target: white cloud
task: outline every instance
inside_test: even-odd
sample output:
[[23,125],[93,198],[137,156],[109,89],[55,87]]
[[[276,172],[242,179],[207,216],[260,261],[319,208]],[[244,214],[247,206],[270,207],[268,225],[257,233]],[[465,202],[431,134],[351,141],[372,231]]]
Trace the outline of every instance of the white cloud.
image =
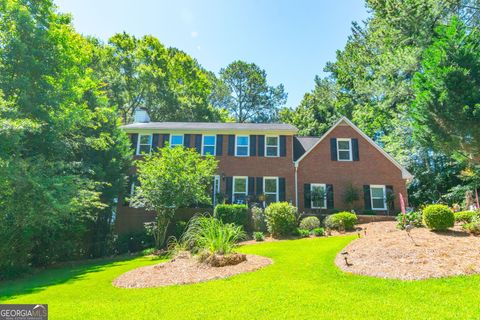
[[196,31],[192,31],[191,33],[191,37],[194,38],[195,38],[200,34]]

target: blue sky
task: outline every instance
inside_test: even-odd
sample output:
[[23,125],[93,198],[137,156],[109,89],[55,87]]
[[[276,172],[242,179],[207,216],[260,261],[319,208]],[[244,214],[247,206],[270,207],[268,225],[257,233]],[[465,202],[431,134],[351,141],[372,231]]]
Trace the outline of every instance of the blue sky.
[[207,69],[217,73],[221,68],[238,59],[256,63],[266,71],[270,85],[277,85],[283,83],[289,96],[287,106],[296,107],[305,93],[313,89],[315,75],[321,74],[326,62],[335,60],[335,50],[343,48],[350,33],[351,22],[364,20],[368,15],[363,0],[289,0],[213,0],[195,1],[177,0],[173,1],[145,0],[54,0],[61,12],[69,12],[73,14],[75,28],[82,34],[95,36],[105,41],[115,33],[124,31],[139,36],[151,34],[157,37],[163,44],[181,49],[194,57]]

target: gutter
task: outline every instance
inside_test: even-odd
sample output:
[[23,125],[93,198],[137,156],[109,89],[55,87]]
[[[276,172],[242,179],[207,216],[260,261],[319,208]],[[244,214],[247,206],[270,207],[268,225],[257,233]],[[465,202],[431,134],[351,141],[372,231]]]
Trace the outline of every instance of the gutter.
[[298,163],[296,162],[294,162],[295,174],[294,173],[295,195],[295,205],[298,209]]

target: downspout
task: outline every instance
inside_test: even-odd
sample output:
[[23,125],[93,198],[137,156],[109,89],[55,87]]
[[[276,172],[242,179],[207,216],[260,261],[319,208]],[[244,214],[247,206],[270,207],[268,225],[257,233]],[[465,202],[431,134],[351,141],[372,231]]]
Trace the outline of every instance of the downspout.
[[298,163],[296,162],[294,162],[295,173],[294,177],[295,191],[295,205],[298,209],[298,173],[297,171],[298,167]]

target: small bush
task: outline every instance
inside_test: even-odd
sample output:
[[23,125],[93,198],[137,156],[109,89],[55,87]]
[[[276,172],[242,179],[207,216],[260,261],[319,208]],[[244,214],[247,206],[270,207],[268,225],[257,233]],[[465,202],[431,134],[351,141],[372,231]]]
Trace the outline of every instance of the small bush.
[[423,222],[425,226],[432,230],[437,230],[442,231],[454,226],[455,219],[453,211],[449,207],[445,205],[428,205],[423,211]]
[[411,225],[415,227],[421,227],[423,226],[422,221],[422,213],[420,212],[407,212],[404,217],[402,213],[399,213],[396,218],[397,222],[397,227],[402,230],[408,225]]
[[312,234],[316,236],[324,236],[325,232],[324,228],[318,227],[320,228],[316,228],[311,231]]
[[310,233],[310,231],[306,229],[298,228],[297,228],[295,232],[296,235],[303,238],[308,237],[309,237]]
[[454,212],[455,222],[462,223],[470,223],[475,216],[479,215],[479,213],[475,211],[462,211],[458,212]]
[[249,210],[251,210],[253,229],[256,231],[261,231],[263,232],[267,230],[264,211],[261,207],[254,206]]
[[220,204],[215,207],[214,212],[214,217],[220,220],[225,223],[233,223],[239,226],[243,226],[246,230],[248,226],[248,209],[247,205],[233,204]]
[[302,220],[300,223],[300,228],[302,229],[306,229],[310,231],[316,228],[319,228],[320,226],[320,221],[317,217],[313,216],[309,217],[307,217],[303,219]]
[[472,218],[471,222],[467,223],[462,226],[465,230],[475,235],[480,235],[480,215],[477,215]]
[[297,208],[291,205],[287,202],[277,202],[269,205],[265,210],[265,216],[268,230],[273,237],[286,236],[291,234],[295,230],[296,226],[296,220]]
[[253,232],[253,236],[254,240],[258,242],[266,240],[265,239],[265,237],[263,232],[257,231],[255,232]]
[[326,228],[334,230],[353,230],[355,225],[357,222],[357,217],[355,214],[348,212],[342,212],[334,214],[333,214],[326,217],[324,223]]

